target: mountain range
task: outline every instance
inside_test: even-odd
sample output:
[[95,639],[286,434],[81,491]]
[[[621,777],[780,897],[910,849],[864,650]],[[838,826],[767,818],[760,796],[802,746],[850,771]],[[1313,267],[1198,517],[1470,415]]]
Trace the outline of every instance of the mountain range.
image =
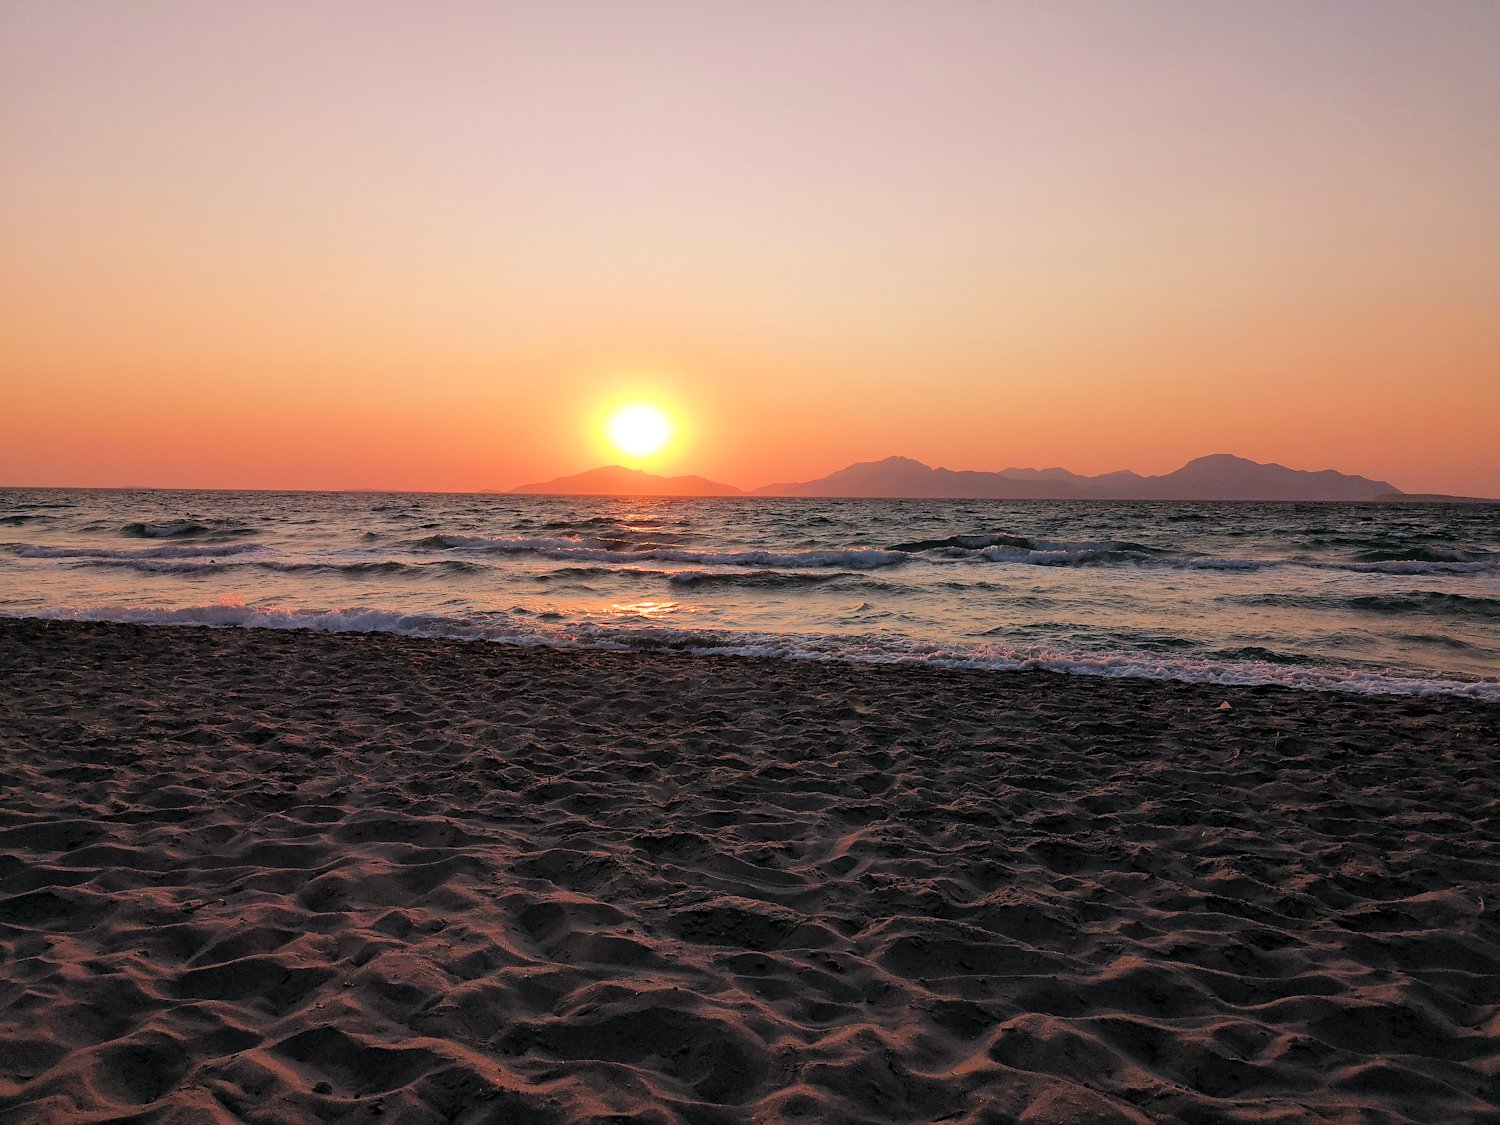
[[[663,477],[619,466],[608,466],[511,490],[516,493],[568,495],[763,496],[960,499],[1047,499],[1251,501],[1392,501],[1412,499],[1388,482],[1328,470],[1307,471],[1256,462],[1224,453],[1197,458],[1170,474],[1147,476],[1124,470],[1090,477],[1059,468],[1013,468],[990,472],[936,468],[898,455],[878,461],[857,463],[813,481],[767,485],[749,492],[697,476]],[[1423,495],[1424,500],[1455,499]]]
[[1148,477],[1126,470],[1088,477],[1062,469],[1008,469],[995,472],[957,471],[929,466],[902,456],[856,464],[813,482],[773,485],[756,490],[757,495],[833,496],[993,499],[1300,500],[1369,500],[1399,492],[1392,484],[1328,470],[1312,472],[1259,463],[1222,453],[1196,459],[1172,473]]

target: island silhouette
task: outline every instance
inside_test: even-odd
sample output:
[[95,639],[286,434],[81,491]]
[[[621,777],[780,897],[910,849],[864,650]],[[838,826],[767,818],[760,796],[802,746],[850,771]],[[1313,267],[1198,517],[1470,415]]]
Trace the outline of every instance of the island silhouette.
[[1128,469],[1089,477],[1061,468],[1012,468],[996,471],[951,470],[901,456],[856,463],[812,481],[766,485],[749,491],[698,476],[661,476],[615,464],[512,489],[516,494],[669,496],[727,496],[1038,500],[1153,500],[1178,501],[1485,502],[1479,498],[1405,493],[1389,482],[1330,470],[1301,470],[1227,454],[1200,456],[1167,475],[1141,475]]

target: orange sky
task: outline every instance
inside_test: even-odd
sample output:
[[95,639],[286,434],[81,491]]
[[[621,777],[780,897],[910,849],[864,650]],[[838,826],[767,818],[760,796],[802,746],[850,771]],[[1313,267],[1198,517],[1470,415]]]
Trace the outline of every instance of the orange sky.
[[899,453],[955,468],[1062,465],[1080,472],[1164,472],[1208,451],[1360,473],[1412,490],[1500,495],[1500,53],[1500,5],[1462,2],[1032,4],[860,2],[253,3],[8,0],[0,25],[0,484],[475,489],[546,479],[610,460],[596,436],[602,406],[638,391],[661,398],[685,421],[684,438],[648,467],[750,485],[820,476],[849,462]]

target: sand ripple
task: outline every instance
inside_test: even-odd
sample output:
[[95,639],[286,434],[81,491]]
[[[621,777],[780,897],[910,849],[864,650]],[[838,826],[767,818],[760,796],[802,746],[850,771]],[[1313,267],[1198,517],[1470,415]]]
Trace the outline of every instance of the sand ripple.
[[1454,700],[1383,700],[1262,688],[1231,691],[1159,683],[501,648],[398,638],[0,622],[0,1120],[549,1122],[560,1121],[1451,1121],[1500,1119],[1500,797],[1495,780],[1498,708]]

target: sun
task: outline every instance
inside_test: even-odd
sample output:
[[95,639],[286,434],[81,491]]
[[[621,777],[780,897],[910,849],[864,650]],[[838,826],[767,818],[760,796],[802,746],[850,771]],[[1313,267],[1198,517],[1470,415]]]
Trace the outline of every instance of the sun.
[[651,404],[632,404],[620,408],[611,415],[606,424],[606,432],[610,441],[618,451],[632,457],[645,457],[659,452],[672,437],[672,424],[665,412]]

